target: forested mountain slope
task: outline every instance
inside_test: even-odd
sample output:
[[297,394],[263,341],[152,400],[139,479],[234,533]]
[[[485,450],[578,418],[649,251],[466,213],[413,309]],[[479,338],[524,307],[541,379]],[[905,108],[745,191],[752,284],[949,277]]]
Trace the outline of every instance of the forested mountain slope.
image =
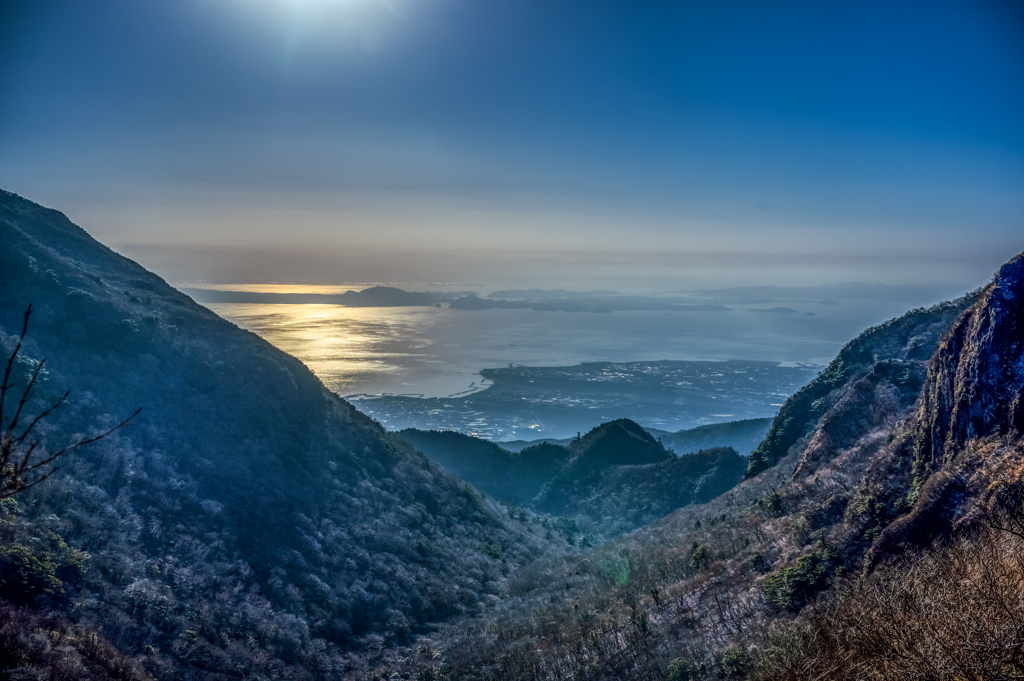
[[705,502],[730,489],[740,480],[747,461],[730,448],[710,448],[676,457],[637,424],[625,418],[604,423],[564,446],[542,442],[513,453],[493,443],[452,431],[403,430],[397,434],[432,459],[473,484],[478,489],[502,501],[569,519],[585,535],[613,536],[640,526],[687,504]]
[[566,447],[542,443],[519,452],[511,452],[492,442],[454,431],[428,431],[413,429],[406,429],[396,433],[399,437],[453,473],[465,479],[484,493],[510,504],[528,504],[539,492],[544,483],[554,476],[570,455]]
[[[667,449],[678,455],[716,448],[731,448],[744,455],[756,449],[764,439],[773,422],[773,418],[758,418],[710,424],[673,432],[647,427],[643,429]],[[500,447],[511,452],[518,452],[528,447],[543,443],[567,446],[572,442],[572,438],[559,439],[544,438],[530,441],[525,440],[503,441],[496,443]]]
[[507,598],[485,616],[420,640],[432,657],[382,658],[378,671],[428,673],[444,679],[774,679],[1009,678],[1024,673],[1024,643],[1018,623],[1024,619],[1020,587],[1024,582],[1024,448],[1021,438],[1021,406],[1024,381],[1024,260],[1019,256],[1003,267],[989,287],[959,300],[910,313],[866,332],[847,346],[820,378],[786,402],[745,481],[709,503],[682,507],[667,518],[573,559],[539,562],[520,571]]
[[[864,415],[855,408],[851,414],[843,414],[848,405],[841,405],[838,411],[829,414],[843,398],[871,401],[876,396],[879,410],[867,416],[880,423],[890,416],[905,409],[914,402],[925,378],[927,360],[932,356],[942,336],[974,298],[969,296],[927,309],[918,309],[866,331],[846,345],[822,373],[790,398],[779,411],[762,443],[751,453],[747,475],[753,476],[777,463],[803,438],[811,434],[821,425],[825,430],[820,446],[830,451],[848,444],[848,437],[861,434],[867,424],[853,425],[847,417],[860,418]],[[829,454],[823,451],[809,456],[809,460]],[[829,421],[838,425],[834,429],[828,426]]]
[[571,510],[580,527],[586,530],[594,529],[609,537],[628,532],[665,516],[675,510],[688,505],[705,503],[730,490],[741,480],[747,461],[732,448],[711,448],[654,463],[626,466],[613,466],[601,470],[598,479],[586,486],[573,486],[560,492],[565,507]]
[[71,612],[159,678],[191,674],[206,678],[335,676],[346,668],[345,651],[404,640],[431,622],[474,611],[511,571],[536,555],[546,544],[466,485],[431,463],[330,392],[297,360],[211,313],[133,262],[104,247],[62,215],[9,193],[0,192],[0,348],[9,353],[29,303],[34,311],[16,378],[23,383],[37,360],[49,358],[32,414],[69,388],[72,401],[40,426],[48,446],[62,445],[75,433],[93,433],[142,407],[141,415],[114,436],[64,458],[61,473],[0,507],[0,563],[8,576],[39,568],[31,576],[0,580],[1,595],[24,606]]
[[718,447],[731,447],[744,456],[750,453],[762,442],[774,419],[768,418],[761,419],[750,419],[705,425],[673,432],[664,431],[650,428],[645,429],[667,448],[674,450],[676,454],[680,454]]
[[423,431],[409,428],[397,434],[441,465],[472,483],[475,487],[508,503],[522,504],[553,513],[568,512],[570,487],[588,489],[594,485],[604,470],[616,466],[630,466],[665,462],[675,457],[638,425],[627,419],[617,419],[600,425],[565,445],[543,442],[512,452],[494,443],[453,431]]

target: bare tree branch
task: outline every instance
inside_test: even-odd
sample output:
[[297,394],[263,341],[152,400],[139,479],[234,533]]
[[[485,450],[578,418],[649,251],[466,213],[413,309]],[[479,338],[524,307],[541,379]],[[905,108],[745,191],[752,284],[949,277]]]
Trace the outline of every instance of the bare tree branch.
[[0,427],[2,427],[2,416],[7,393],[12,386],[9,382],[15,361],[22,347],[23,341],[27,332],[28,325],[32,310],[31,303],[24,312],[22,329],[15,347],[7,362],[3,380],[0,384]]
[[[113,427],[95,436],[82,438],[69,444],[58,450],[45,452],[38,458],[40,443],[31,437],[37,426],[68,401],[70,391],[33,417],[19,434],[18,429],[44,366],[45,359],[37,364],[26,386],[22,391],[10,421],[4,427],[4,413],[9,397],[13,402],[14,394],[13,370],[22,349],[32,311],[30,304],[24,314],[21,335],[7,360],[0,388],[0,499],[4,499],[42,482],[59,469],[55,466],[45,471],[40,471],[68,452],[103,439],[125,426],[140,413],[141,408]],[[27,480],[26,476],[38,471],[33,480]]]

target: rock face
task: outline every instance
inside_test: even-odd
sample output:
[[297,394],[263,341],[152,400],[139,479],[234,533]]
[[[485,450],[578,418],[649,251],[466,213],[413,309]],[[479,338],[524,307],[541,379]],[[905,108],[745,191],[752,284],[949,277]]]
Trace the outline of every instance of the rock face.
[[820,477],[863,473],[844,521],[848,527],[864,527],[846,534],[850,555],[869,549],[867,568],[927,546],[959,528],[971,528],[991,511],[995,490],[1024,483],[1024,256],[1019,256],[1004,265],[986,289],[932,308],[917,310],[869,330],[847,345],[823,373],[791,398],[781,410],[765,440],[751,456],[746,476],[758,475],[786,455],[799,457],[790,479],[799,485]]
[[[886,526],[871,550],[869,566],[908,550],[926,548],[935,538],[948,535],[956,526],[970,527],[982,519],[993,502],[992,495],[1005,485],[1018,486],[1024,478],[1024,404],[1024,257],[1018,256],[1002,267],[994,280],[949,330],[933,358],[914,415],[903,428],[895,430],[896,439],[906,444],[894,448],[891,458],[905,455],[913,461],[908,474],[910,512]],[[877,483],[885,478],[886,468],[877,464],[871,474]]]
[[992,284],[984,291],[980,299],[957,322],[941,346],[932,364],[919,408],[916,459],[925,468],[937,470],[969,442],[986,436],[1007,436],[1024,432],[1024,286],[1024,256],[1018,256],[1002,267]]

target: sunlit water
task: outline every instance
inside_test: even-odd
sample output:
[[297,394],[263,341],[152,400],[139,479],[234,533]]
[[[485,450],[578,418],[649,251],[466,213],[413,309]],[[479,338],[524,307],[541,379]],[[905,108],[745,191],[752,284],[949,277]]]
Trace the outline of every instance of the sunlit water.
[[706,360],[746,359],[826,364],[845,343],[867,327],[905,312],[904,306],[873,301],[847,301],[831,308],[811,303],[794,305],[802,314],[754,313],[739,305],[731,312],[687,312],[641,311],[601,313],[538,312],[526,309],[470,311],[431,307],[351,308],[331,305],[211,304],[210,309],[302,360],[331,389],[344,396],[402,394],[443,397],[481,388],[480,370],[514,363],[535,366],[567,366],[585,361]]

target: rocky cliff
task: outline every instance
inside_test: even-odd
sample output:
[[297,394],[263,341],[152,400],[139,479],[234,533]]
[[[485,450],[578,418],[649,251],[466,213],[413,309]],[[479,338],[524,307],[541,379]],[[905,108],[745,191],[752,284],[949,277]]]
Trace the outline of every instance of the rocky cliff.
[[991,436],[1010,436],[1024,433],[1024,293],[1024,256],[1018,256],[1003,266],[979,299],[956,323],[941,346],[932,364],[919,406],[916,459],[923,468],[937,470],[972,441]]

